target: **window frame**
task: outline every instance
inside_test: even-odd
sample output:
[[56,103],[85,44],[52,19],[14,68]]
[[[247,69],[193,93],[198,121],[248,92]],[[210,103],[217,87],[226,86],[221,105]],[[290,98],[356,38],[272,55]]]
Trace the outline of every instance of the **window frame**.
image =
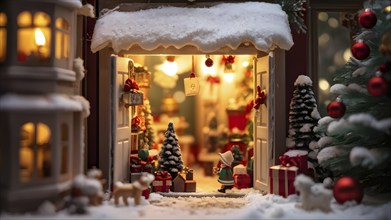
[[318,103],[319,92],[319,88],[318,81],[319,83],[318,62],[319,57],[318,42],[318,21],[318,12],[356,12],[363,8],[364,0],[330,0],[326,1],[322,0],[308,0],[308,8],[307,12],[308,24],[308,44],[309,42],[308,55],[309,59],[308,64],[308,75],[313,81],[313,90],[315,94],[316,100]]

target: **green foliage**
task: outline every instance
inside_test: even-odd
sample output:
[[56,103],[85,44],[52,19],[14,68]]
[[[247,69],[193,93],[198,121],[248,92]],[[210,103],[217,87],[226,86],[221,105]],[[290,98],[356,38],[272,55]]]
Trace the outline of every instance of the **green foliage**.
[[276,3],[281,5],[282,10],[286,12],[288,16],[288,19],[292,27],[299,33],[306,33],[307,29],[306,25],[305,27],[303,16],[304,16],[303,11],[304,13],[305,9],[302,5],[307,1],[305,0],[275,0]]
[[[362,28],[355,37],[355,40],[361,39],[370,47],[370,55],[367,59],[359,61],[352,56],[343,68],[335,73],[334,83],[339,85],[332,85],[331,90],[335,95],[341,97],[346,107],[346,114],[340,119],[329,120],[321,125],[318,130],[325,133],[332,140],[320,147],[318,157],[319,159],[329,147],[334,147],[345,152],[331,157],[324,160],[320,163],[320,169],[323,177],[330,176],[336,178],[343,176],[352,176],[359,180],[368,192],[391,192],[391,126],[388,124],[391,119],[391,93],[378,97],[371,96],[367,91],[367,86],[368,82],[377,72],[381,64],[391,63],[391,55],[384,55],[379,52],[379,46],[381,43],[381,36],[386,31],[391,31],[390,15],[387,16],[383,9],[390,2],[380,1],[373,1],[370,3],[364,3],[374,11],[378,19],[375,27],[371,29]],[[358,148],[367,149],[366,153],[359,156],[351,153]],[[391,71],[390,67],[384,75],[389,84],[391,79]],[[336,89],[337,87],[341,88],[346,85],[345,89]]]

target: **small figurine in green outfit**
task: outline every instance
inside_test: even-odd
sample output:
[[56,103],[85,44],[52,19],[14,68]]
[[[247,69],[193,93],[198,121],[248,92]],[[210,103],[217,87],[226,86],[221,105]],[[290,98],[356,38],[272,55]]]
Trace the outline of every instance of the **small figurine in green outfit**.
[[230,189],[234,186],[234,182],[231,164],[235,160],[231,151],[228,151],[224,153],[219,153],[220,157],[220,160],[216,168],[216,170],[219,176],[218,180],[222,185],[221,189],[217,190],[220,192],[225,193],[226,189]]

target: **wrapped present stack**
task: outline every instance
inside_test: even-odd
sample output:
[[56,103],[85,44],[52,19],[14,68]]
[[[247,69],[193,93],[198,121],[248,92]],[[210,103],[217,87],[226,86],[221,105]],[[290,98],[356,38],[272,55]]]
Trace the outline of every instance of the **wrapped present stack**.
[[185,167],[177,176],[173,181],[172,191],[175,192],[196,192],[196,182],[193,178],[193,170],[188,168],[189,167]]
[[270,193],[283,196],[285,197],[292,194],[296,193],[293,183],[296,177],[300,173],[307,174],[307,151],[293,150],[287,152],[283,155],[279,157],[281,165],[273,166],[269,168],[270,186]]
[[251,178],[247,171],[246,167],[241,164],[239,165],[238,165],[233,168],[234,186],[234,187],[239,189],[246,188],[250,188],[251,186]]
[[155,192],[169,192],[169,190],[172,185],[172,178],[170,174],[166,171],[157,171],[155,175],[155,179],[152,184],[154,193]]
[[156,156],[149,156],[149,151],[146,149],[140,149],[137,155],[135,154],[131,154],[130,157],[130,169],[131,173],[130,174],[130,182],[132,182],[137,181],[140,177],[142,172],[154,173],[154,163],[155,165]]

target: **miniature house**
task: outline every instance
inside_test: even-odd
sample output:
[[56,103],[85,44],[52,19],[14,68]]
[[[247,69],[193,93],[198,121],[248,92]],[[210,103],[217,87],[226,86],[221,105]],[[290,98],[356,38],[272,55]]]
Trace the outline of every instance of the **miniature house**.
[[75,66],[74,62],[76,38],[76,9],[82,6],[79,0],[39,1],[28,1],[17,0],[13,1],[1,1],[0,6],[0,129],[0,172],[2,177],[8,177],[0,179],[0,206],[7,211],[16,212],[33,211],[47,199],[57,205],[56,201],[70,189],[72,178],[83,171],[84,161],[83,119],[88,115],[88,102],[78,94],[79,83],[84,76],[74,71]]
[[127,179],[127,157],[123,154],[129,154],[130,144],[130,119],[132,114],[128,109],[121,106],[119,96],[126,79],[128,57],[136,56],[179,55],[248,55],[253,57],[254,87],[260,86],[267,96],[266,102],[256,111],[254,121],[254,187],[268,192],[268,168],[274,164],[277,156],[282,154],[285,149],[285,132],[286,128],[285,109],[285,79],[284,50],[289,50],[293,44],[287,17],[279,5],[266,3],[248,2],[246,3],[228,3],[190,6],[184,7],[156,7],[162,5],[146,4],[122,4],[115,9],[104,14],[97,20],[91,46],[93,52],[99,51],[100,82],[99,99],[99,166],[111,182]]

